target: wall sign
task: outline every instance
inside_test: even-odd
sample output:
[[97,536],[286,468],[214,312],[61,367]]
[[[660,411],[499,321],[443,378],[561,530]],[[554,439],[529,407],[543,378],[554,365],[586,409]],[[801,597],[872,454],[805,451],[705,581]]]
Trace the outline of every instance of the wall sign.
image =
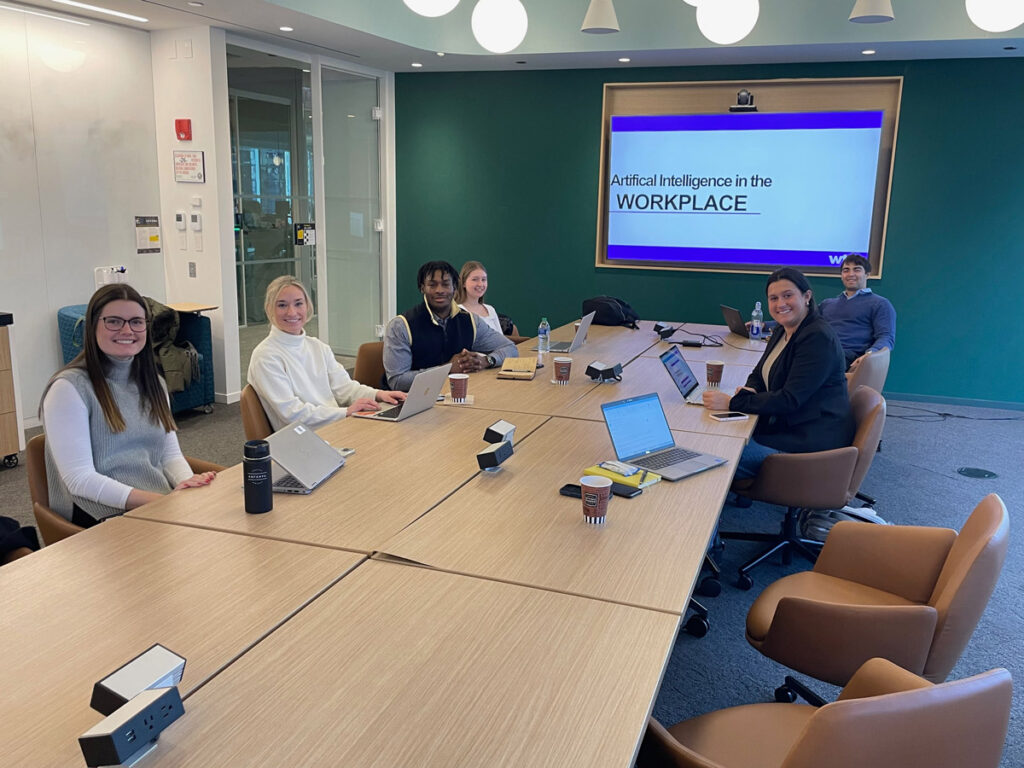
[[174,160],[174,178],[176,182],[193,183],[205,183],[205,163],[203,151],[175,150],[173,154]]

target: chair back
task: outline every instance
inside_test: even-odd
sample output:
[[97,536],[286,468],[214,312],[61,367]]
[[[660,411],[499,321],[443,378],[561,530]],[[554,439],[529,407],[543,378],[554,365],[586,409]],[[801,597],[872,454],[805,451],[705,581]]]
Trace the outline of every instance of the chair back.
[[862,359],[855,372],[847,374],[848,391],[853,394],[859,386],[866,386],[880,393],[882,393],[890,362],[890,350],[886,348],[877,352],[873,352]]
[[49,503],[48,488],[45,459],[45,435],[41,434],[30,439],[26,447],[26,465],[31,499],[33,503],[48,507]]
[[376,388],[387,388],[385,382],[385,370],[383,362],[383,341],[364,343],[360,345],[357,354],[353,377],[356,381],[364,385]]
[[274,432],[257,393],[251,385],[247,384],[243,389],[241,395],[241,411],[245,435],[247,440],[260,440],[265,439]]
[[973,677],[941,684],[918,687],[861,698],[843,698],[821,707],[810,718],[805,729],[784,760],[780,768],[820,768],[823,764],[833,768],[904,768],[908,766],[927,766],[931,768],[998,768],[1007,732],[1012,694],[1012,680],[1006,669],[996,669]]
[[975,508],[952,545],[929,602],[939,613],[932,645],[922,674],[927,679],[938,682],[944,681],[959,658],[978,623],[998,580],[1007,553],[1008,543],[1009,519],[1006,508],[998,494],[989,494]]
[[874,389],[861,385],[851,396],[851,405],[857,427],[852,445],[857,448],[858,454],[850,482],[847,501],[856,495],[876,453],[881,438],[886,416],[886,403],[883,397]]

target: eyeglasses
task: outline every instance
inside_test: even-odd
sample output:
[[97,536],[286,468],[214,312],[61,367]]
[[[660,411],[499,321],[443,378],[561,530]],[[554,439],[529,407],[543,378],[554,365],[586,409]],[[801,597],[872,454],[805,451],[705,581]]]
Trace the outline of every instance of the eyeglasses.
[[106,329],[110,331],[118,331],[122,329],[126,322],[132,331],[139,332],[145,331],[147,327],[146,319],[142,317],[136,317],[129,319],[116,316],[106,316],[101,319]]

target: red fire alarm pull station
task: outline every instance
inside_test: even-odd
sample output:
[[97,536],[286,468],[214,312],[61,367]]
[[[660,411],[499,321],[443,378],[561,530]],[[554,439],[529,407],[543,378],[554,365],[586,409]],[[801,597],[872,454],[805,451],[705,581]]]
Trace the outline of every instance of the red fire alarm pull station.
[[192,128],[190,119],[175,119],[175,131],[177,139],[181,141],[192,141]]

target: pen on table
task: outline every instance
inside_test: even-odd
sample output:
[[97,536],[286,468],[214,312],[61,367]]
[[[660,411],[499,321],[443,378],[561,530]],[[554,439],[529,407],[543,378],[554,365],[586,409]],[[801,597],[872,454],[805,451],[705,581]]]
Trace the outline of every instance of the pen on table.
[[648,473],[647,469],[643,469],[641,477],[639,480],[639,485],[642,485]]

